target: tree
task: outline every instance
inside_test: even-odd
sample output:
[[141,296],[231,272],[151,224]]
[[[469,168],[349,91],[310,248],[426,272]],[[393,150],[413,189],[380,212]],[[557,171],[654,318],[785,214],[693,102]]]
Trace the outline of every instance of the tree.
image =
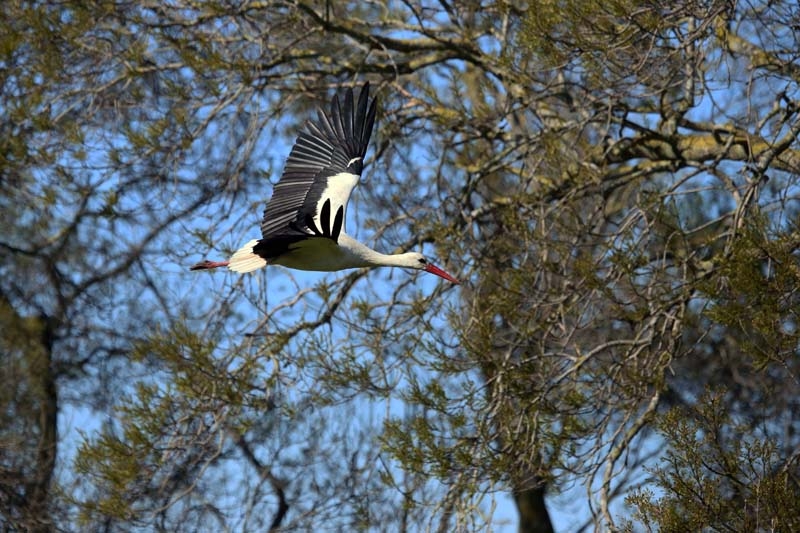
[[[493,522],[497,491],[512,494],[522,532],[573,529],[793,529],[797,508],[797,381],[798,130],[796,5],[770,4],[613,2],[355,3],[307,2],[13,2],[3,6],[1,179],[4,227],[0,306],[4,333],[2,499],[4,526],[34,529],[236,530],[338,528],[472,530]],[[355,271],[334,275],[295,275],[273,267],[253,277],[193,275],[184,269],[202,254],[232,252],[256,228],[263,200],[302,121],[340,87],[370,79],[381,101],[369,166],[350,216],[385,251],[424,247],[467,281],[459,290],[401,273]],[[559,493],[583,494],[583,512],[573,524],[558,522]],[[92,423],[78,434],[67,422],[78,413]]]

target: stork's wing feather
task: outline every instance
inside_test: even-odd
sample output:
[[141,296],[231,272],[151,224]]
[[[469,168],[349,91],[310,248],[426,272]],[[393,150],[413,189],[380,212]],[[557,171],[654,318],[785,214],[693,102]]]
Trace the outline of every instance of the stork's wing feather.
[[369,101],[369,83],[365,83],[355,106],[352,88],[347,90],[342,107],[337,96],[333,97],[329,113],[320,110],[316,119],[306,123],[306,130],[300,133],[289,155],[281,178],[275,187],[271,198],[266,207],[261,227],[265,239],[281,235],[304,233],[309,235],[326,236],[336,240],[344,225],[345,211],[351,191],[358,182],[374,123],[376,111],[376,100]]

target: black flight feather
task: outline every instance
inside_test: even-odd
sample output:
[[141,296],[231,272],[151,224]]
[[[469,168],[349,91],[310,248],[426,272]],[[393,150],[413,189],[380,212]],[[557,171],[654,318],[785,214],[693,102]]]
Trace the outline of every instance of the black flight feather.
[[[264,240],[276,235],[304,233],[317,234],[313,221],[317,214],[317,209],[331,177],[344,172],[360,176],[375,121],[377,102],[369,99],[369,83],[365,83],[360,92],[358,102],[354,102],[353,88],[346,89],[342,103],[338,96],[333,96],[328,113],[319,109],[316,119],[306,123],[305,130],[300,133],[289,155],[282,175],[265,210],[261,227]],[[341,207],[347,206],[329,206],[329,209]],[[342,213],[342,231],[345,217]]]

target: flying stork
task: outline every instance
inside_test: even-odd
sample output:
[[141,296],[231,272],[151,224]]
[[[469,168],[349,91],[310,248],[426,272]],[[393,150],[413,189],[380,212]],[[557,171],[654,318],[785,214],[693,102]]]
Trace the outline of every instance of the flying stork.
[[376,115],[376,99],[369,100],[369,82],[363,86],[355,107],[352,87],[345,92],[343,106],[336,95],[332,99],[329,113],[318,109],[317,120],[309,120],[293,146],[282,174],[265,209],[261,226],[262,238],[249,241],[227,261],[203,261],[193,266],[190,270],[203,270],[226,266],[233,271],[242,273],[256,270],[270,264],[308,271],[333,271],[352,268],[386,266],[410,268],[429,272],[458,285],[457,279],[429,262],[422,254],[413,252],[391,255],[379,253],[356,240],[345,233],[346,206],[352,191],[359,181]]

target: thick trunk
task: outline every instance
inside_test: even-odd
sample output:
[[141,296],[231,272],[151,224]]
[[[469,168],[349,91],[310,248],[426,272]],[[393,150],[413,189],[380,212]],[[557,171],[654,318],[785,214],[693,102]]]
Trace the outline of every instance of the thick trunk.
[[31,371],[29,377],[31,384],[39,394],[38,416],[39,434],[35,455],[36,461],[33,474],[26,491],[26,513],[29,524],[28,530],[37,533],[45,533],[56,529],[51,519],[50,498],[50,485],[55,467],[57,446],[57,420],[58,408],[56,384],[52,366],[53,332],[52,321],[47,317],[40,317],[40,339],[41,349],[31,354]]
[[56,529],[52,519],[51,481],[55,470],[57,443],[58,398],[53,365],[54,328],[53,321],[48,317],[21,317],[4,296],[0,293],[0,323],[7,332],[3,345],[7,356],[8,374],[4,376],[2,386],[8,387],[10,398],[17,398],[3,408],[12,410],[15,419],[24,435],[13,437],[13,428],[1,437],[17,443],[21,437],[26,445],[5,451],[4,459],[8,464],[9,471],[0,488],[3,493],[10,496],[8,508],[0,509],[0,520],[13,525],[12,529],[34,533],[46,533]]
[[518,529],[519,533],[553,533],[553,527],[545,503],[545,487],[543,484],[537,487],[513,491],[513,495],[519,514],[519,525]]

